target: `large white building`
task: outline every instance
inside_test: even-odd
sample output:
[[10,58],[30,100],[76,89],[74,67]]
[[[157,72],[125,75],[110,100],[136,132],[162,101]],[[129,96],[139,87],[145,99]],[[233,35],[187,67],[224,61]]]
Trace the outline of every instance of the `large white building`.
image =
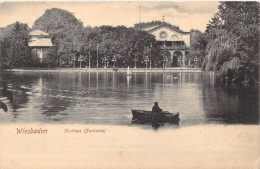
[[190,63],[190,59],[187,56],[189,52],[190,44],[190,32],[179,32],[175,30],[173,30],[170,26],[162,24],[163,25],[158,25],[156,26],[143,29],[144,30],[155,36],[156,39],[161,49],[162,54],[164,55],[164,59],[165,67],[178,67],[183,66],[181,67],[189,66],[191,62]]

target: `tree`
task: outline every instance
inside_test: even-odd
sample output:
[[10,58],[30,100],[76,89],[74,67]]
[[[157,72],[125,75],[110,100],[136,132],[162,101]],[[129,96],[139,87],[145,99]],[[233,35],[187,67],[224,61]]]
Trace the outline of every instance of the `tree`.
[[223,77],[229,82],[239,83],[246,84],[251,84],[255,83],[259,81],[259,50],[258,52],[259,44],[259,30],[258,26],[259,22],[259,2],[221,2],[219,6],[219,10],[217,14],[212,18],[212,20],[208,26],[205,35],[208,40],[207,50],[206,51],[207,55],[204,66],[206,70],[212,70],[220,72],[221,77]]
[[31,54],[30,47],[29,49],[27,41],[28,39],[28,32],[30,31],[27,24],[16,22],[16,23],[9,25],[3,30],[4,34],[2,34],[1,42],[0,45],[1,45],[0,50],[1,48],[0,55],[1,63],[1,68],[22,67],[31,66],[36,62],[37,62]]
[[97,27],[90,29],[85,29],[84,46],[86,46],[85,54],[88,54],[91,49],[91,54],[93,66],[95,66],[97,57],[96,56],[97,44],[99,44],[98,50],[99,52],[99,63],[104,63],[105,56],[110,62],[114,56],[117,58],[117,65],[125,67],[129,66],[132,67],[134,66],[134,60],[137,59],[138,61],[138,66],[142,66],[141,62],[142,62],[144,56],[150,55],[150,45],[153,44],[153,50],[159,50],[158,46],[156,46],[156,42],[155,37],[144,31],[138,30],[131,28],[127,28],[123,26],[114,27],[108,26],[100,26],[102,27]]
[[207,40],[205,34],[204,34],[198,30],[193,30],[193,29],[189,32],[191,32],[191,38],[190,55],[192,59],[196,58],[200,60],[203,60],[205,57],[206,53],[205,53],[207,45]]
[[39,29],[44,31],[48,33],[52,39],[57,51],[57,56],[53,57],[58,59],[61,63],[66,63],[70,62],[73,57],[74,57],[76,53],[80,51],[83,45],[82,39],[84,36],[84,27],[81,21],[78,20],[71,12],[64,10],[56,8],[52,8],[45,11],[44,15],[43,15],[34,22],[33,29]]

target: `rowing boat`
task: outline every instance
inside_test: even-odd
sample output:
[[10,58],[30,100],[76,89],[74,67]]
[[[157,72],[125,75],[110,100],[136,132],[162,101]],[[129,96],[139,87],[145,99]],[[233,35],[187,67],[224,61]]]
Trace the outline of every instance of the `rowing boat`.
[[178,111],[177,113],[170,113],[166,111],[159,113],[155,113],[151,111],[139,110],[132,110],[133,120],[137,120],[141,122],[142,123],[148,123],[152,122],[161,123],[178,123],[180,120]]

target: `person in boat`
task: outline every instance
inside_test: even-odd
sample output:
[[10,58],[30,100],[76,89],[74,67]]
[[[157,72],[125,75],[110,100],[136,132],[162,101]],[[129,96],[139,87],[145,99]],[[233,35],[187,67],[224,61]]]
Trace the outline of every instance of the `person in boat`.
[[152,112],[157,113],[162,113],[164,111],[158,106],[158,102],[155,102],[153,108],[152,107]]

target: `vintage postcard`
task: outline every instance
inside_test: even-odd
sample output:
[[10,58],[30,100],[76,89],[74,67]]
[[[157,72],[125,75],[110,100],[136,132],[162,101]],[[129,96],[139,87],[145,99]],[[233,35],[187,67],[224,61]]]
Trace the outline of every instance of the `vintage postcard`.
[[259,91],[259,2],[249,1],[127,1],[52,1],[0,1],[0,169],[256,169],[260,168]]

